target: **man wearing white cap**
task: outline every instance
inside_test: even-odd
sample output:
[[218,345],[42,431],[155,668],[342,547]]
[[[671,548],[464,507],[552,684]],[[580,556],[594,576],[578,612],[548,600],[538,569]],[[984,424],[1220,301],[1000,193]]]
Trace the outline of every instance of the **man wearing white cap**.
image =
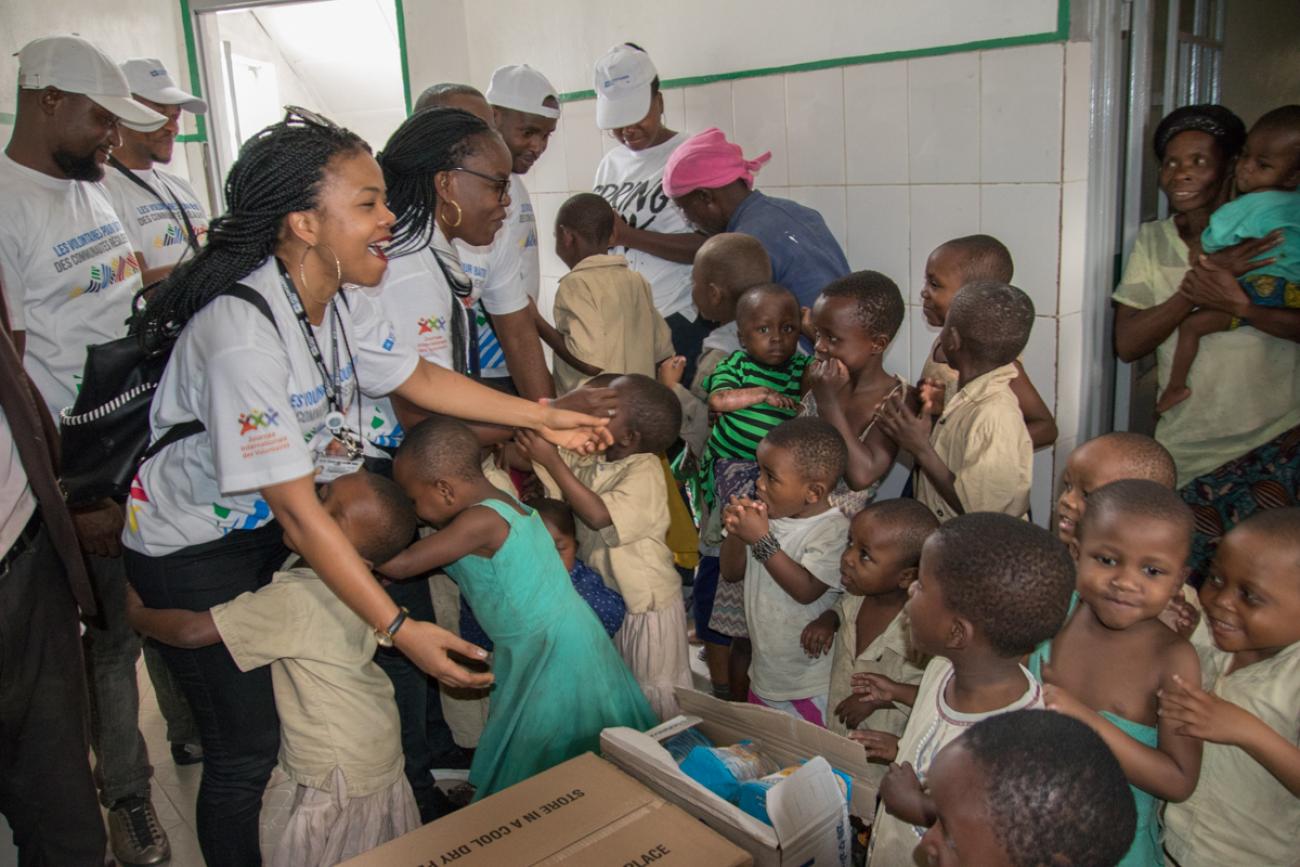
[[163,278],[178,262],[196,255],[208,223],[206,210],[186,179],[160,170],[155,165],[170,163],[182,111],[205,114],[207,102],[177,87],[161,62],[155,58],[136,58],[120,65],[135,99],[167,118],[162,126],[143,126],[124,121],[119,127],[122,143],[111,155],[104,183],[136,253],[141,255],[145,286]]
[[530,302],[536,299],[540,289],[540,269],[537,228],[531,200],[522,178],[543,154],[560,116],[559,96],[544,75],[526,64],[499,67],[492,75],[485,97],[493,110],[494,124],[508,146],[513,160],[510,193],[511,202],[504,225],[490,248],[460,248],[462,265],[480,290],[479,326],[480,372],[484,382],[532,399],[554,396],[554,388],[543,354]]
[[[99,181],[111,149],[120,144],[119,122],[159,126],[166,118],[132,99],[128,83],[115,63],[90,42],[75,36],[54,36],[30,41],[19,53],[17,113],[12,137],[0,162],[0,270],[15,335],[26,369],[53,415],[74,402],[88,347],[124,336],[134,294],[142,287],[140,266],[123,227]],[[109,837],[116,858],[126,864],[156,864],[170,857],[169,845],[149,799],[152,770],[138,726],[139,706],[135,670],[141,644],[125,619],[125,578],[119,543],[123,520],[121,506],[108,499],[80,510],[73,517],[92,575],[100,612],[88,624],[88,668],[97,780],[102,804],[109,809]],[[32,779],[18,786],[23,797],[39,795],[42,779]],[[51,753],[50,775],[61,773]]]

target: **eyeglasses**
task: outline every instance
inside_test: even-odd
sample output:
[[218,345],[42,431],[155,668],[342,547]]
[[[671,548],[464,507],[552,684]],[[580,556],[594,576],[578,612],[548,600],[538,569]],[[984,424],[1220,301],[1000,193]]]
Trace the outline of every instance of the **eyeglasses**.
[[496,191],[499,204],[507,201],[510,184],[510,177],[499,178],[464,167],[455,167],[448,170],[454,172],[461,172],[475,176],[488,182]]
[[314,127],[332,132],[341,132],[345,130],[328,118],[313,111],[298,106],[286,105],[284,122],[288,123],[293,120],[297,120]]

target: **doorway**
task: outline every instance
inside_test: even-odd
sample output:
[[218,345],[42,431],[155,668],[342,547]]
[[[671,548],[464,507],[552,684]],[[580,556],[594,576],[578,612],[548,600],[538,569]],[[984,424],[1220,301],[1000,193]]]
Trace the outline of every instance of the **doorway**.
[[398,0],[309,0],[285,3],[274,0],[192,0],[191,8],[204,90],[209,96],[209,179],[217,212],[224,210],[224,179],[242,144],[263,128],[282,119],[285,105],[298,105],[318,113],[353,131],[378,149],[406,116],[408,90],[403,71],[403,51]]

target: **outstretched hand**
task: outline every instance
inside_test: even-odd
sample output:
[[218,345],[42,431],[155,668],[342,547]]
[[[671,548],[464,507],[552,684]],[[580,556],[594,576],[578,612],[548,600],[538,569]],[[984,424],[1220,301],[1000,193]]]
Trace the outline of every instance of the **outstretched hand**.
[[602,451],[613,443],[613,437],[608,428],[609,417],[601,418],[550,406],[544,410],[542,427],[537,428],[537,432],[551,444],[583,454],[589,454]]
[[481,689],[490,686],[495,678],[491,672],[475,672],[453,660],[449,654],[454,653],[471,660],[481,661],[487,658],[487,651],[428,621],[409,620],[393,639],[398,648],[423,671],[445,685]]
[[1158,716],[1180,724],[1175,733],[1223,744],[1234,744],[1247,729],[1258,723],[1258,719],[1239,706],[1184,680],[1175,673],[1173,687],[1158,691]]
[[908,405],[906,394],[896,394],[882,402],[876,413],[876,418],[883,432],[902,449],[914,455],[918,454],[928,446],[931,428],[929,416]]

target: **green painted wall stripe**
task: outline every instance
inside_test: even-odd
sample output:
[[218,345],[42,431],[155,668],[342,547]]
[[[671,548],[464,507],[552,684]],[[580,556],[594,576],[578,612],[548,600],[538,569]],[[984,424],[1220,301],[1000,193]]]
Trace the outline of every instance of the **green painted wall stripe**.
[[[193,28],[193,21],[188,0],[178,0],[182,22],[191,93],[201,97],[201,78],[197,56],[195,36]],[[204,115],[195,115],[196,132],[192,134],[178,135],[176,140],[182,142],[207,142],[207,127]]]
[[[787,65],[663,80],[660,87],[667,89],[694,86],[723,81],[809,71],[975,51],[1065,41],[1069,36],[1070,0],[1058,0],[1057,29],[1053,31],[1009,37],[1003,37],[935,47],[902,50],[814,61]],[[559,94],[562,102],[577,101],[596,98],[593,89]]]
[[407,115],[411,114],[412,103],[409,68],[403,0],[394,0],[395,4],[397,35],[399,43],[399,52],[405,107]]

